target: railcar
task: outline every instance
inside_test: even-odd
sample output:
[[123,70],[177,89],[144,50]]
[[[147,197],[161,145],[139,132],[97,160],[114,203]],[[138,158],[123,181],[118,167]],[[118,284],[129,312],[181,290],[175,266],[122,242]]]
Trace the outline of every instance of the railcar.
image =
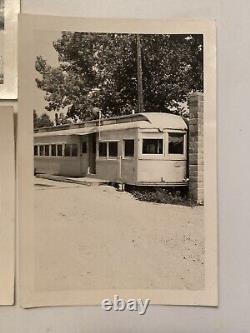
[[90,121],[80,124],[58,126],[34,130],[34,164],[35,172],[72,177],[79,177],[90,176],[116,183],[144,186],[185,186],[187,182],[187,135],[188,127],[182,117],[173,114],[153,112],[149,113],[140,113],[106,119]]

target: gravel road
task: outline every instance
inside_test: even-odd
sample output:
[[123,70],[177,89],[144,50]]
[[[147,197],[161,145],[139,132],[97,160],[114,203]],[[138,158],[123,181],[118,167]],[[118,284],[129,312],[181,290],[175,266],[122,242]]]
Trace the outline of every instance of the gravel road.
[[195,290],[204,288],[204,232],[203,207],[190,207],[142,202],[138,201],[130,194],[126,192],[119,192],[108,186],[88,186],[58,182],[42,179],[35,179],[36,269],[36,288],[41,291],[48,290],[101,289],[145,289],[149,288],[160,289],[184,289]]

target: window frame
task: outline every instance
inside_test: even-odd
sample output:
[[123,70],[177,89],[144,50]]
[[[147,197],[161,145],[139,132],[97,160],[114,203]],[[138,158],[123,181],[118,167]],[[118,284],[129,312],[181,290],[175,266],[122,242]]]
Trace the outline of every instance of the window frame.
[[[77,143],[72,143],[71,146],[71,151],[70,149],[71,157],[78,157],[79,156],[79,152],[78,145]],[[77,147],[76,148],[76,155],[74,154],[73,156],[74,149],[73,151],[73,146]]]
[[[51,144],[50,147],[51,157],[54,157],[52,158],[57,157],[57,145],[55,144]],[[53,155],[53,145],[55,148],[55,155]]]
[[[102,141],[98,141],[98,159],[105,160],[117,160],[119,157],[119,144],[120,140],[100,140]],[[117,156],[110,156],[109,151],[109,147],[110,143],[116,143],[117,145]],[[105,156],[101,156],[100,153],[100,145],[101,143],[106,144],[106,154]]]
[[[39,155],[37,156],[42,157],[46,157],[45,154],[45,145],[44,144],[40,144],[39,147]],[[41,153],[42,150],[43,153]]]
[[[112,141],[114,140],[110,141],[107,143],[107,158],[110,159],[117,159],[118,157],[119,152],[118,141]],[[117,154],[115,155],[110,155],[110,144],[116,144],[116,146]]]
[[39,156],[40,148],[39,150],[39,145],[35,144],[33,146],[34,148],[33,149],[34,157],[38,157]]
[[[107,141],[99,141],[98,144],[98,158],[103,159],[107,159],[108,157],[108,146]],[[100,146],[101,144],[105,144],[106,146],[106,154],[104,155],[100,155]]]
[[51,156],[50,152],[51,153],[50,145],[51,146],[50,144],[44,144],[44,157],[50,157]]
[[[34,157],[38,157],[47,158],[51,157],[56,158],[72,157],[75,158],[79,157],[79,144],[77,143],[44,143],[40,144],[34,144],[33,147],[37,147],[37,155],[34,154],[35,151],[33,150]],[[68,145],[69,145],[70,150],[69,151],[70,155],[66,156],[65,155],[65,146]],[[73,155],[73,148],[74,144],[76,147],[77,155]],[[52,147],[55,146],[55,155],[52,155]],[[46,154],[46,149],[49,149],[47,150],[48,154]],[[61,154],[59,154],[59,151],[61,151]],[[45,147],[49,146],[48,147],[48,148]],[[42,155],[41,153],[42,151]]]
[[[131,138],[125,138],[127,139],[123,139],[123,159],[134,159],[135,157],[135,139],[133,138],[129,139]],[[126,155],[125,152],[125,146],[127,141],[133,141],[133,155]]]
[[[63,148],[64,144],[62,143],[57,143],[56,146],[56,157],[58,157],[60,158],[64,157],[64,146]],[[58,154],[58,146],[61,146],[61,155]]]
[[[69,158],[73,158],[71,157],[75,158],[79,157],[79,147],[78,143],[66,143],[62,146],[64,146],[63,153],[63,157]],[[73,155],[73,146],[76,146],[77,150],[77,155]],[[69,155],[65,155],[66,147],[67,146],[69,146]]]
[[[81,154],[83,155],[88,154],[88,146],[87,141],[82,141],[81,144]],[[85,147],[84,151],[83,152],[83,147]]]
[[[64,145],[64,155],[62,156],[67,157],[71,157],[71,144],[67,143],[66,143]],[[67,156],[66,153],[66,152],[69,147],[69,151],[67,152]],[[67,150],[66,148],[67,146]],[[69,155],[68,153],[69,152]]]
[[[177,160],[180,159],[187,158],[187,131],[175,130],[170,130],[166,132],[166,156],[167,156],[171,159]],[[183,152],[182,154],[178,153],[169,153],[169,135],[171,135],[172,134],[182,134],[183,136]]]
[[[152,137],[148,136],[146,137],[142,137],[141,154],[144,158],[145,156],[152,157],[163,157],[164,155],[164,149],[165,151],[164,146],[164,137]],[[161,139],[162,143],[162,152],[160,153],[146,153],[142,152],[144,151],[143,147],[144,149],[144,140],[155,140],[160,141]]]

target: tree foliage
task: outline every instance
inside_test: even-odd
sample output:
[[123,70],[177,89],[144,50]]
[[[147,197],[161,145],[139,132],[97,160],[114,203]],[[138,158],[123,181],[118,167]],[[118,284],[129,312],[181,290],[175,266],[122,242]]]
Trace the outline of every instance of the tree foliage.
[[[59,65],[55,68],[48,64],[46,60],[39,56],[36,61],[36,69],[41,75],[36,81],[39,88],[45,91],[46,109],[58,111],[65,108],[67,112],[67,117],[74,119],[88,119],[93,118],[93,107],[100,108],[104,116],[123,115],[137,110],[137,58],[136,35],[130,34],[107,34],[62,32],[61,36],[53,45],[58,54]],[[145,112],[181,112],[180,105],[185,102],[189,93],[195,90],[203,91],[203,44],[202,35],[160,35],[141,35],[141,43],[143,78],[144,104]]]
[[38,116],[36,110],[33,110],[33,125],[34,129],[45,127],[55,126],[54,125],[54,124],[50,119],[49,115],[45,113],[44,113],[40,116]]
[[71,124],[72,122],[65,114],[61,112],[58,116],[58,113],[55,113],[55,122],[56,126],[63,125]]

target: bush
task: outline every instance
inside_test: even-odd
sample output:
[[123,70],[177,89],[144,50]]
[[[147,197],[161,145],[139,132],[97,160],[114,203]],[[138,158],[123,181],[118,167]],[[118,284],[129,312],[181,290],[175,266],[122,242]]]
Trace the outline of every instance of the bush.
[[181,189],[151,188],[133,187],[126,188],[126,190],[132,194],[137,200],[151,202],[169,204],[181,205],[190,206],[194,206],[194,204],[188,194],[188,190],[186,189]]

